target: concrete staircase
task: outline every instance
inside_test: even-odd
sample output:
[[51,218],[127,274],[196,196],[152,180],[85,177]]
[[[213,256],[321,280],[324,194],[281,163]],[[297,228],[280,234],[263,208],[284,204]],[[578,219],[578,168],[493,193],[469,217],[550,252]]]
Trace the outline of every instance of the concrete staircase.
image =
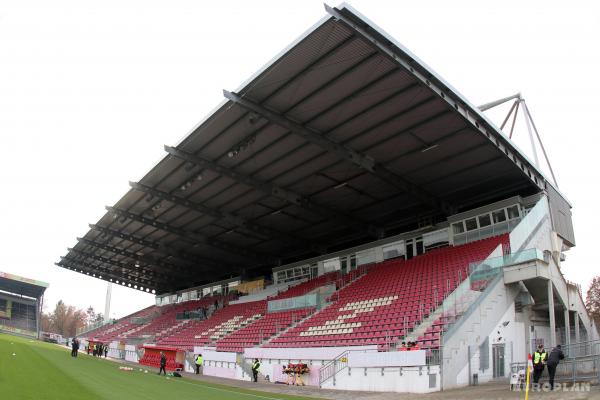
[[489,335],[495,329],[503,315],[513,303],[520,291],[519,286],[515,285],[506,286],[500,274],[489,285],[479,298],[468,308],[464,314],[443,336],[442,351],[443,385],[444,389],[463,386],[469,384],[469,375],[468,371],[470,348],[477,348]]

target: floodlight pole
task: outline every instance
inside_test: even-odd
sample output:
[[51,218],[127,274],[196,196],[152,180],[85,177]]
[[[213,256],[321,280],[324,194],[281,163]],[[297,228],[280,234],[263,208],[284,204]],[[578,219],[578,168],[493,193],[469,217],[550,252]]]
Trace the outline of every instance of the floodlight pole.
[[104,320],[108,323],[110,314],[111,296],[112,290],[112,283],[108,281],[107,287],[105,305],[104,316]]

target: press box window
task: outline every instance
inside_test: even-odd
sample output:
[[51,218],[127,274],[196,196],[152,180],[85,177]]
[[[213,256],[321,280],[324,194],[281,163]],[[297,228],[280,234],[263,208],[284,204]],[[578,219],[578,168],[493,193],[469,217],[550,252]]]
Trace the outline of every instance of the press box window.
[[492,214],[494,223],[496,224],[499,223],[506,221],[506,218],[505,211],[503,208],[502,210],[494,211]]
[[491,218],[489,214],[485,214],[478,217],[480,227],[485,227],[491,225]]
[[474,218],[473,218],[465,221],[466,230],[469,231],[475,230],[478,228],[476,219]]
[[514,219],[519,218],[519,210],[517,205],[507,208],[508,218],[509,219]]
[[464,227],[462,222],[458,222],[460,223],[456,223],[452,224],[453,229],[453,233],[455,234],[459,234],[465,232]]

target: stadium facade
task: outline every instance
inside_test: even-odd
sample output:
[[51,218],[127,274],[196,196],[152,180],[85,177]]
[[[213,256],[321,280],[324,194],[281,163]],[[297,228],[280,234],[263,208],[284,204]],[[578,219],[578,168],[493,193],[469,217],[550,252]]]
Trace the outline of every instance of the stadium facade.
[[[328,14],[234,92],[224,91],[225,101],[176,146],[164,148],[168,154],[97,221],[57,265],[113,283],[156,294],[156,305],[82,335],[90,341],[111,342],[111,355],[153,366],[155,347],[169,352],[170,366],[193,365],[193,354],[203,352],[205,374],[249,380],[248,359],[262,358],[261,374],[275,382],[298,378],[285,367],[306,364],[304,383],[339,389],[427,392],[505,377],[539,342],[551,347],[562,342],[570,352],[569,357],[578,356],[569,344],[598,341],[598,331],[586,312],[579,287],[565,279],[560,269],[567,250],[575,245],[570,203],[556,187],[486,116],[409,51],[348,5],[326,9]],[[402,351],[402,341],[416,342],[420,350]]]

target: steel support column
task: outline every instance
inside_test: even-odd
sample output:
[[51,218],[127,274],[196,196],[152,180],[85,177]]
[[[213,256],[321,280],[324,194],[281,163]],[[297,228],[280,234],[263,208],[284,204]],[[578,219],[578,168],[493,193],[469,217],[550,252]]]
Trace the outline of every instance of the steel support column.
[[575,341],[576,343],[580,343],[581,342],[580,337],[580,321],[578,312],[577,311],[574,313],[574,317],[575,337]]
[[553,285],[552,280],[548,280],[547,286],[548,304],[549,309],[550,331],[550,342],[551,347],[555,347],[557,343],[556,342],[556,324],[555,317],[554,300]]
[[570,349],[571,338],[570,335],[570,317],[568,307],[566,307],[564,311],[564,315],[565,333],[565,342],[564,344]]

